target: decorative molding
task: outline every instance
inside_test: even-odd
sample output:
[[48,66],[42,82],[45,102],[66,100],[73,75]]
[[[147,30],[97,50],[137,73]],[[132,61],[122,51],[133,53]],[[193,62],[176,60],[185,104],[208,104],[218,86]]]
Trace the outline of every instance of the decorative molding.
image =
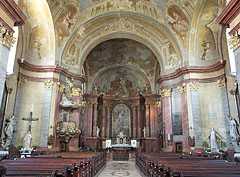
[[161,97],[167,97],[171,96],[172,90],[172,88],[168,88],[160,90],[160,93]]
[[177,87],[177,88],[179,92],[180,93],[184,93],[186,90],[186,83],[182,83],[182,84]]
[[212,65],[208,66],[187,66],[180,68],[174,72],[173,73],[159,76],[158,80],[157,78],[157,83],[160,84],[161,82],[171,80],[179,77],[185,74],[196,73],[209,73],[221,70],[222,68],[223,70],[226,63],[226,61],[224,60],[220,60],[220,61]]
[[224,78],[221,79],[216,82],[218,83],[220,88],[225,88],[226,86],[226,79]]
[[233,36],[232,34],[231,37],[228,41],[231,49],[234,51],[239,47],[240,47],[240,33],[236,32]]
[[23,77],[20,77],[18,81],[18,84],[23,87],[24,87],[27,82],[27,79]]
[[11,18],[14,23],[14,26],[21,26],[26,22],[23,22],[27,20],[27,18],[18,6],[14,1],[15,0],[1,0],[0,3],[0,8]]
[[102,34],[104,34],[110,32],[141,32],[143,29],[143,25],[142,27],[139,23],[132,21],[128,21],[130,20],[126,17],[119,17],[121,18],[114,19],[110,24],[106,26],[102,32]]
[[49,81],[45,81],[44,84],[44,88],[48,89],[52,89],[54,85],[54,82],[51,80],[47,80]]
[[41,66],[31,64],[26,61],[23,59],[19,59],[18,62],[21,68],[22,68],[28,71],[43,73],[48,72],[52,72],[64,75],[66,77],[70,78],[74,78],[76,80],[80,80],[82,82],[86,82],[86,79],[84,75],[75,74],[68,71],[60,66],[54,65],[39,65]]
[[199,88],[199,83],[197,82],[191,82],[189,83],[190,87],[190,90],[194,91],[192,90],[198,90]]
[[221,13],[216,20],[219,24],[225,27],[229,27],[229,24],[239,15],[240,11],[240,1],[238,0],[231,0],[224,9]]
[[3,36],[2,44],[9,48],[10,49],[16,41],[16,39],[17,38],[13,37],[13,33],[12,32],[10,33],[7,29],[7,31]]

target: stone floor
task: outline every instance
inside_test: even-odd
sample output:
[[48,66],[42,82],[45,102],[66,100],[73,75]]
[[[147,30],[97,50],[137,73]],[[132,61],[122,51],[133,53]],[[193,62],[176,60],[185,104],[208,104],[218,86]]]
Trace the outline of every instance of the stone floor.
[[124,176],[131,177],[142,177],[139,172],[135,166],[135,162],[127,161],[108,161],[105,168],[103,170],[98,177],[111,177],[109,176],[116,177],[126,177]]

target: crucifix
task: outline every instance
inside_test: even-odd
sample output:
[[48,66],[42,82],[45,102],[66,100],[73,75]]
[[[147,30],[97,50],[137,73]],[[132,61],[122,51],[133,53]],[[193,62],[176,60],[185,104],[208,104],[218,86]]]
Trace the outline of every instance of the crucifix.
[[28,118],[22,118],[22,120],[29,121],[29,124],[28,131],[32,132],[31,131],[31,127],[32,121],[38,121],[38,118],[33,118],[32,115],[34,113],[30,112],[30,117]]

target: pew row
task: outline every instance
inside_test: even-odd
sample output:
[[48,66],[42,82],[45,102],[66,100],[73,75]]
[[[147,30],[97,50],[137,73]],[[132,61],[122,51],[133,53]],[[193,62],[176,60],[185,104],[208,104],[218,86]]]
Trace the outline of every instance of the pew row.
[[145,176],[150,177],[184,177],[235,177],[240,176],[240,165],[233,162],[227,162],[223,160],[217,160],[200,157],[196,157],[188,155],[182,155],[174,153],[136,153],[136,165]]
[[102,170],[106,163],[106,153],[59,153],[54,155],[46,156],[39,156],[31,158],[11,160],[5,160],[0,162],[0,166],[6,167],[6,176],[40,176],[63,177],[94,177]]

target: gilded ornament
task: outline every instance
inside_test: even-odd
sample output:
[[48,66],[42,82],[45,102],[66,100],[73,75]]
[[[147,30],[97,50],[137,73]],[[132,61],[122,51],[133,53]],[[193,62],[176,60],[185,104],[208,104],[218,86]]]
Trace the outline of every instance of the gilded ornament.
[[161,107],[161,101],[156,101],[155,103],[155,107]]
[[199,83],[197,82],[190,82],[189,85],[190,85],[190,89],[193,90],[198,90],[199,88]]
[[171,96],[172,90],[173,89],[170,88],[166,89],[162,89],[160,92],[161,97],[167,97]]
[[65,87],[65,85],[64,85],[59,82],[55,83],[57,84],[57,90],[61,92],[63,92]]
[[48,89],[52,89],[54,85],[54,82],[50,80],[46,81],[44,83],[44,88]]
[[83,94],[83,92],[81,88],[72,88],[72,95],[75,96],[82,96]]
[[27,81],[27,79],[23,77],[20,77],[18,83],[19,85],[23,87],[23,85],[24,87]]
[[226,86],[226,79],[224,78],[221,79],[216,82],[218,83],[220,88],[225,88]]
[[230,47],[234,52],[239,46],[240,48],[240,33],[239,35],[237,31],[236,34],[231,36],[231,37],[228,41],[230,45]]
[[2,38],[4,33],[6,32],[6,28],[4,27],[2,23],[0,23],[0,38]]
[[7,31],[4,35],[2,42],[2,44],[8,47],[9,48],[11,48],[16,41],[16,39],[17,38],[13,37],[13,33],[10,33],[7,29]]
[[78,101],[73,103],[75,104],[73,105],[80,107],[86,107],[90,105],[85,101]]
[[180,94],[181,93],[182,93],[186,91],[186,83],[182,83],[182,84],[177,87],[177,88]]

